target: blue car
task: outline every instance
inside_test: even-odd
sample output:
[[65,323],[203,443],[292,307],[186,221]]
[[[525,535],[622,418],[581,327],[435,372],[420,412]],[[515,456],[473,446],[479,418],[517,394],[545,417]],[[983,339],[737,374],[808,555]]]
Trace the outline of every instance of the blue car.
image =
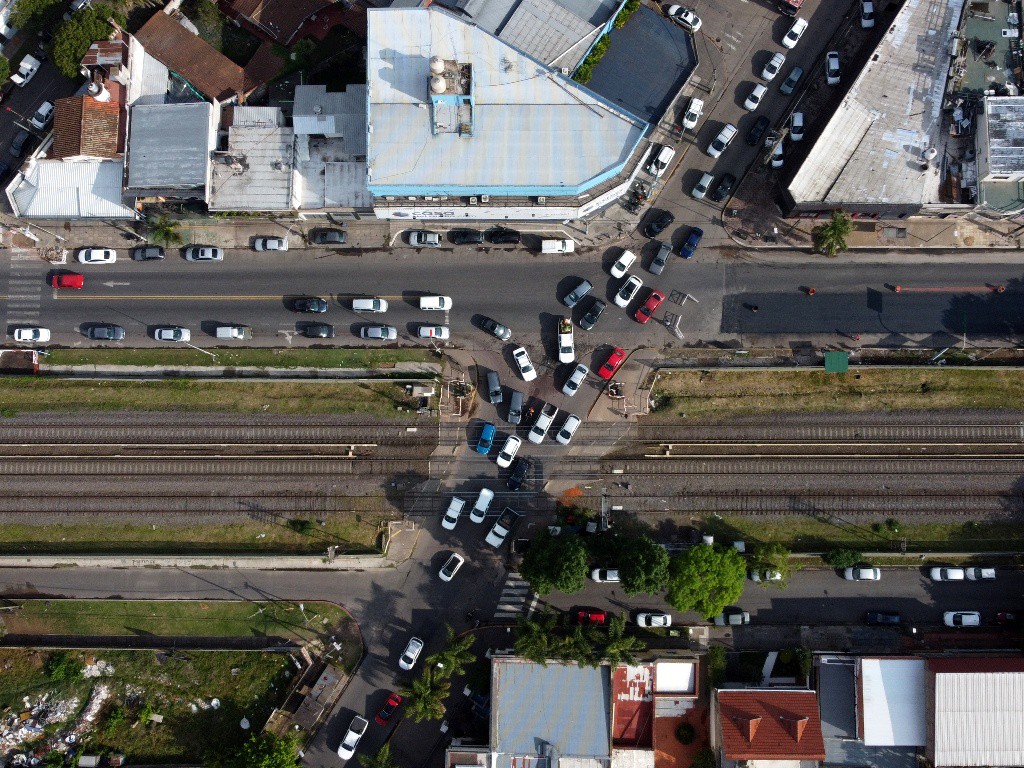
[[690,259],[694,254],[699,246],[704,233],[702,229],[695,227],[691,230],[685,243],[681,246],[680,255],[685,259]]
[[482,429],[482,432],[475,450],[482,455],[487,455],[492,447],[494,439],[496,433],[496,429],[494,425],[490,423],[485,423]]

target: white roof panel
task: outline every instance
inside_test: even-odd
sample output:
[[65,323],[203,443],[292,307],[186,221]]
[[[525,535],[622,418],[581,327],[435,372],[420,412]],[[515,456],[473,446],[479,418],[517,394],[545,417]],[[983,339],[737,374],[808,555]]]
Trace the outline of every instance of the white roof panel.
[[656,662],[655,669],[655,693],[684,693],[691,694],[696,692],[696,674],[697,666],[696,662],[668,661]]
[[963,673],[935,673],[934,760],[936,766],[1024,766],[1024,672],[963,672]]
[[82,218],[135,218],[134,210],[122,202],[123,159],[106,159],[101,161],[93,160],[38,160],[27,170],[24,178],[20,179],[12,194],[12,206],[16,215],[31,218],[77,219]]
[[863,658],[860,664],[864,743],[869,746],[907,746],[922,747],[926,745],[926,662],[921,659],[893,659]]

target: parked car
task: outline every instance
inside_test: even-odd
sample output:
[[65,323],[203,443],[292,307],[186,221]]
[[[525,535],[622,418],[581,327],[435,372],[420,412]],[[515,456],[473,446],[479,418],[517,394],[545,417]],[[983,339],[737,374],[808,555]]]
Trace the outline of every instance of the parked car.
[[965,571],[967,579],[972,581],[989,580],[994,580],[996,577],[996,572],[995,568],[989,567],[967,567]]
[[9,148],[9,154],[16,158],[20,159],[27,149],[28,144],[32,137],[29,131],[24,129],[20,129],[15,135]]
[[514,435],[509,435],[497,457],[496,461],[498,468],[506,468],[510,466],[516,455],[522,443],[521,439]]
[[826,80],[828,85],[839,85],[841,78],[840,58],[838,51],[831,51],[827,53],[825,65],[826,71]]
[[736,606],[727,606],[722,613],[715,617],[713,621],[714,625],[719,626],[735,626],[746,625],[750,623],[750,617],[749,613]]
[[420,338],[426,338],[442,340],[448,340],[450,337],[450,332],[448,327],[443,325],[419,325],[417,329],[417,336]]
[[451,242],[456,245],[473,244],[482,244],[484,241],[483,233],[477,230],[469,229],[457,229],[451,231],[450,236]]
[[352,720],[347,731],[338,748],[338,755],[341,759],[346,760],[352,758],[359,743],[368,726],[368,721],[362,717],[357,715]]
[[657,211],[652,209],[651,217],[644,230],[644,235],[650,238],[656,237],[674,222],[674,216],[671,212],[663,210]]
[[687,108],[682,120],[683,128],[692,130],[695,129],[698,122],[702,114],[704,106],[704,101],[696,97],[692,97]]
[[495,371],[489,371],[486,376],[488,397],[488,401],[493,405],[497,405],[502,402],[503,396],[499,374]]
[[487,238],[491,244],[521,244],[521,234],[515,230],[503,227],[487,231]]
[[710,173],[703,173],[691,192],[692,197],[699,200],[703,199],[706,195],[713,181],[713,175]]
[[558,408],[554,404],[548,403],[543,406],[533,426],[528,434],[528,440],[532,443],[537,444],[541,444],[545,438],[549,429],[555,418],[558,412]]
[[206,261],[223,261],[223,249],[218,247],[204,246],[190,246],[185,249],[184,254],[185,259],[193,262]]
[[45,101],[40,106],[30,120],[31,125],[38,130],[43,130],[50,124],[53,118],[55,107],[54,103],[50,101]]
[[621,581],[619,571],[618,569],[595,568],[591,572],[591,579],[598,583],[617,583]]
[[980,613],[975,611],[952,611],[943,613],[943,621],[946,626],[959,628],[966,627],[977,627],[981,625],[981,620]]
[[51,333],[49,329],[40,327],[30,327],[22,326],[13,328],[12,336],[15,342],[24,343],[44,343],[50,341]]
[[653,628],[670,627],[672,623],[672,618],[670,614],[662,612],[644,612],[637,614],[636,620],[637,626],[642,627]]
[[470,512],[470,520],[475,523],[480,523],[484,521],[491,502],[492,502],[495,495],[493,491],[487,488],[482,488],[479,493],[473,508]]
[[165,252],[163,247],[152,245],[147,245],[134,248],[131,254],[131,258],[136,261],[161,260],[165,259]]
[[568,294],[562,300],[567,308],[572,309],[592,290],[593,286],[589,281],[584,279]]
[[874,3],[870,0],[861,0],[860,20],[860,24],[863,29],[869,29],[874,27],[875,21]]
[[332,228],[319,228],[311,231],[310,236],[310,240],[313,244],[320,245],[338,245],[345,244],[347,239],[347,233],[341,230]]
[[776,583],[784,581],[783,574],[777,570],[766,568],[751,569],[749,573],[750,580],[757,583]]
[[571,318],[567,317],[560,317],[558,321],[557,330],[557,337],[558,359],[559,363],[572,363],[575,358],[574,335]]
[[606,302],[595,298],[585,314],[580,318],[579,323],[580,327],[584,330],[592,330],[607,307]]
[[655,151],[654,155],[646,169],[648,173],[656,178],[660,178],[668,167],[674,158],[675,150],[670,146],[664,145]]
[[665,294],[657,290],[652,290],[643,304],[638,308],[634,314],[634,319],[641,324],[646,324],[664,301],[666,297]]
[[464,558],[456,553],[452,553],[440,570],[439,577],[443,582],[450,582],[457,573],[464,563]]
[[761,75],[762,79],[768,82],[772,81],[779,73],[785,62],[786,57],[784,53],[780,52],[776,52],[764,68]]
[[655,275],[661,275],[667,263],[668,259],[671,254],[671,244],[666,242],[658,242],[659,247],[647,268],[649,272]]
[[711,195],[711,200],[715,202],[723,202],[731,195],[735,187],[736,181],[736,177],[730,173],[726,173],[722,177],[717,186]]
[[803,68],[796,66],[794,66],[785,80],[780,87],[780,92],[785,95],[791,95],[794,91],[803,74]]
[[956,567],[933,567],[930,571],[930,576],[933,581],[941,582],[952,581],[963,581],[967,578],[964,569]]
[[[360,336],[365,339],[388,340],[394,340],[397,336],[397,331],[389,326],[368,326],[361,329]],[[335,326],[325,323],[311,323],[304,326],[302,330],[303,335],[308,338],[334,338],[336,334]],[[380,333],[380,336],[371,335],[371,328],[377,329],[374,333]],[[394,331],[394,335],[390,335],[390,331]]]
[[555,439],[559,444],[568,445],[575,433],[582,423],[580,417],[574,414],[569,414],[562,426],[556,434]]
[[509,328],[488,317],[484,317],[481,322],[481,328],[501,341],[507,341],[511,338],[512,332]]
[[154,329],[154,339],[159,341],[178,342],[190,342],[190,330],[179,326],[159,326]]
[[480,454],[485,455],[489,454],[492,447],[496,432],[496,427],[491,423],[487,422],[482,426],[481,434],[476,447],[476,451]]
[[397,328],[392,326],[381,324],[361,326],[360,333],[361,338],[369,340],[388,341],[393,341],[397,340]]
[[719,158],[735,137],[737,130],[736,126],[727,123],[707,148],[707,154],[713,158]]
[[51,283],[52,287],[60,289],[82,289],[84,285],[84,277],[76,273],[58,273],[51,276]]
[[900,624],[901,618],[900,614],[891,612],[870,611],[866,613],[866,623],[870,625],[883,626],[891,626]]
[[525,480],[532,466],[532,461],[524,457],[520,457],[513,468],[505,484],[509,490],[518,491]]
[[259,237],[254,240],[253,245],[254,250],[259,251],[288,251],[288,239],[285,237]]
[[86,264],[106,264],[115,263],[117,258],[117,254],[116,250],[107,248],[81,248],[76,255],[76,259],[79,263]]
[[576,618],[578,624],[586,626],[604,626],[608,620],[608,615],[606,611],[594,608],[586,608],[577,611]]
[[760,104],[767,91],[767,86],[759,83],[760,84],[755,84],[751,92],[748,96],[744,103],[744,107],[749,111],[755,111]]
[[411,637],[406,646],[399,660],[399,665],[402,670],[408,671],[412,670],[422,651],[424,646],[423,640],[417,637]]
[[704,233],[700,227],[695,227],[691,229],[686,240],[680,248],[680,254],[683,259],[689,259],[693,257],[701,242]]
[[625,308],[636,296],[643,284],[642,280],[634,275],[630,275],[619,289],[614,298],[614,303],[621,308]]
[[517,347],[512,351],[512,355],[519,369],[520,374],[524,381],[528,382],[537,379],[537,373],[533,366],[528,353],[525,347]]
[[326,313],[328,309],[328,302],[322,298],[316,297],[302,297],[294,301],[293,307],[296,312],[305,313],[313,313],[317,314]]
[[691,33],[695,33],[701,29],[702,22],[693,9],[678,5],[673,5],[668,8],[667,16]]
[[784,150],[783,143],[781,140],[776,143],[772,150],[770,158],[771,168],[781,168],[784,164]]
[[614,348],[608,359],[601,367],[598,371],[598,375],[602,378],[608,380],[615,374],[624,361],[626,356],[624,350],[620,348]]
[[795,112],[791,114],[790,123],[790,140],[794,142],[798,142],[803,140],[805,133],[804,113],[800,112]]
[[624,250],[623,252],[611,267],[609,271],[612,277],[621,278],[625,275],[636,260],[636,256],[631,250]]
[[358,298],[352,300],[352,310],[356,312],[381,313],[386,313],[389,308],[389,302],[385,299],[374,297]]
[[442,527],[447,530],[454,530],[457,525],[460,516],[466,503],[465,500],[459,497],[453,497],[450,502],[449,506],[443,515],[441,523]]
[[385,704],[375,717],[375,722],[379,725],[385,725],[395,713],[403,701],[403,697],[397,693],[391,692]]
[[748,145],[755,146],[761,141],[770,124],[769,118],[761,115],[748,132],[745,140]]
[[809,25],[806,19],[802,18],[796,18],[790,28],[784,36],[782,40],[782,45],[788,49],[793,49],[799,41]]
[[845,568],[843,575],[844,579],[852,581],[880,581],[880,568],[864,565],[851,567]]
[[507,420],[510,424],[517,425],[521,422],[522,415],[523,402],[524,398],[523,393],[517,390],[513,390],[511,394],[507,416]]
[[92,340],[113,341],[123,341],[126,335],[124,327],[114,324],[105,323],[91,326],[87,329],[87,337]]
[[441,237],[438,233],[426,230],[410,230],[408,234],[408,242],[411,247],[438,247],[441,241]]

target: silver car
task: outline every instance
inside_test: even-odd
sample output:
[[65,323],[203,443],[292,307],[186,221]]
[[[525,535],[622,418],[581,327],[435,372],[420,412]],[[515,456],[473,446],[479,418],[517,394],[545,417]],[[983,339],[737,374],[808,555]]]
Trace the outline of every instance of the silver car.
[[570,376],[565,383],[562,389],[563,393],[571,397],[575,395],[580,385],[586,378],[589,373],[588,367],[580,362],[575,368]]
[[397,328],[387,325],[367,325],[360,328],[360,336],[364,339],[370,340],[393,341],[397,339]]
[[408,237],[410,245],[416,247],[439,247],[441,240],[441,236],[437,233],[426,230],[411,230]]
[[157,327],[154,331],[154,338],[159,341],[178,342],[190,342],[190,330],[186,328],[175,326],[163,326]]
[[184,258],[190,261],[223,261],[223,249],[218,247],[204,246],[190,246],[185,249]]
[[399,665],[402,670],[408,671],[412,670],[422,651],[424,646],[423,640],[414,636],[408,642],[399,660]]

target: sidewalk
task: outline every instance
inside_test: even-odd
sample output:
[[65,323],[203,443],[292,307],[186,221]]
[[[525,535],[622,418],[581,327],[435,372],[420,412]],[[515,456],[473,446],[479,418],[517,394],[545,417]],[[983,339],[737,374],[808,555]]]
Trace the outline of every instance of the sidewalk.
[[47,365],[44,358],[38,369],[41,375],[81,378],[119,378],[142,379],[189,378],[202,379],[258,379],[278,381],[296,381],[329,379],[355,381],[383,381],[397,379],[411,381],[419,379],[433,381],[441,370],[440,364],[425,362],[396,362],[392,368],[382,369],[350,369],[305,367],[291,368],[268,368],[256,366],[190,366],[78,365]]

